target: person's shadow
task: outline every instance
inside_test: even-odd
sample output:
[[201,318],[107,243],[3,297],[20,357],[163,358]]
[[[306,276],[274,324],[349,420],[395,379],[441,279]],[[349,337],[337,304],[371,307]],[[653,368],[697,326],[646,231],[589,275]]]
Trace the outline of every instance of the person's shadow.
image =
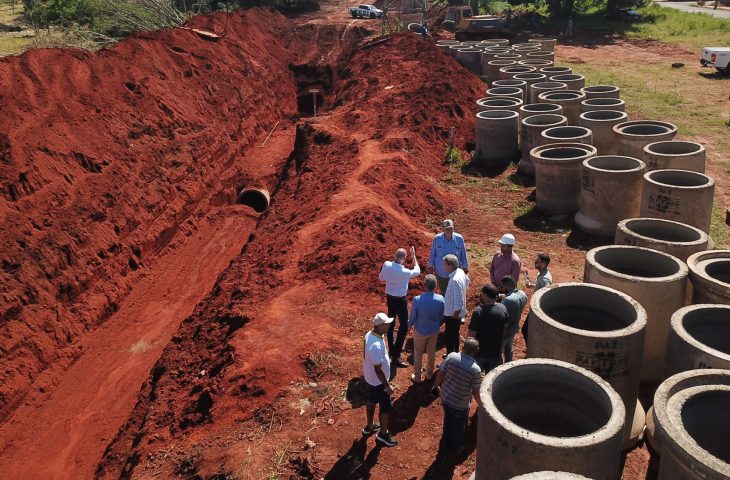
[[324,480],[339,480],[348,479],[357,480],[370,478],[370,472],[373,466],[377,463],[381,448],[377,441],[374,447],[366,457],[368,437],[362,437],[354,441],[348,452],[341,457],[324,476]]
[[410,429],[414,424],[420,409],[428,407],[437,398],[430,393],[433,385],[433,380],[417,384],[413,384],[399,397],[395,400],[390,417],[389,424],[390,430],[393,435]]

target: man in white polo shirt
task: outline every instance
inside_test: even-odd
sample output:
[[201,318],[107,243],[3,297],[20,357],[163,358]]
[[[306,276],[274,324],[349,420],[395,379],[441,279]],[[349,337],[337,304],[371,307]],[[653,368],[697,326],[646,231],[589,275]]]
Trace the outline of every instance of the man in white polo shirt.
[[394,318],[398,316],[398,329],[397,336],[394,342],[394,323],[390,325],[388,332],[388,346],[394,364],[398,367],[404,368],[408,367],[408,363],[400,359],[403,347],[408,330],[408,304],[407,293],[410,279],[420,274],[420,268],[415,254],[415,250],[412,245],[410,249],[414,264],[413,269],[409,269],[404,266],[407,255],[406,249],[400,248],[396,251],[394,260],[384,262],[379,275],[381,282],[385,283],[385,288],[387,308],[387,315]]
[[[375,315],[373,319],[373,328],[365,334],[364,341],[363,375],[369,390],[369,402],[366,407],[367,423],[362,432],[362,436],[369,436],[377,432],[376,441],[387,447],[393,447],[398,445],[397,440],[389,433],[389,415],[392,408],[391,396],[393,395],[393,390],[388,381],[390,377],[390,360],[386,343],[383,336],[388,330],[394,319],[382,312]],[[379,405],[379,424],[374,423],[375,405]]]

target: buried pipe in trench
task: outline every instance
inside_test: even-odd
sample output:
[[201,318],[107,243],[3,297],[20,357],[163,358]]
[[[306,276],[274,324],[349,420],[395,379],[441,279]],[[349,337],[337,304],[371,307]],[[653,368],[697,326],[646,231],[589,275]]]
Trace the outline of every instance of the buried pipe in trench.
[[249,206],[259,213],[265,212],[269,207],[271,199],[269,191],[264,188],[245,188],[238,194],[237,203]]

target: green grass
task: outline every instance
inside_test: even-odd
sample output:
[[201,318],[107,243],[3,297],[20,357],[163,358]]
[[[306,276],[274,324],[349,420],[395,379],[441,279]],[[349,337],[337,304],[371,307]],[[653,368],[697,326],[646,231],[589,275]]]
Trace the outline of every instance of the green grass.
[[31,47],[33,39],[29,37],[20,37],[10,36],[0,33],[0,57],[3,56],[19,54]]
[[713,205],[711,225],[710,228],[710,237],[714,240],[716,249],[726,249],[730,247],[730,228],[725,222],[725,210],[717,205],[717,201]]

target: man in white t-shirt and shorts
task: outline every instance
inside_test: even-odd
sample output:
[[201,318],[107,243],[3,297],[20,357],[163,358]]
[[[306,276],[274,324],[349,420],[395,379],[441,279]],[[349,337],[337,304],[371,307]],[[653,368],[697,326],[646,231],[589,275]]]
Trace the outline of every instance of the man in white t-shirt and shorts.
[[[388,422],[390,413],[392,409],[392,400],[393,390],[388,381],[390,377],[390,364],[391,360],[388,352],[387,343],[384,337],[394,319],[381,312],[373,316],[373,329],[367,332],[364,338],[364,350],[363,371],[364,379],[368,385],[369,401],[366,407],[367,423],[362,432],[363,436],[369,436],[377,432],[376,441],[387,447],[393,447],[398,445],[398,441],[390,435]],[[375,405],[379,406],[379,424],[374,423]]]

